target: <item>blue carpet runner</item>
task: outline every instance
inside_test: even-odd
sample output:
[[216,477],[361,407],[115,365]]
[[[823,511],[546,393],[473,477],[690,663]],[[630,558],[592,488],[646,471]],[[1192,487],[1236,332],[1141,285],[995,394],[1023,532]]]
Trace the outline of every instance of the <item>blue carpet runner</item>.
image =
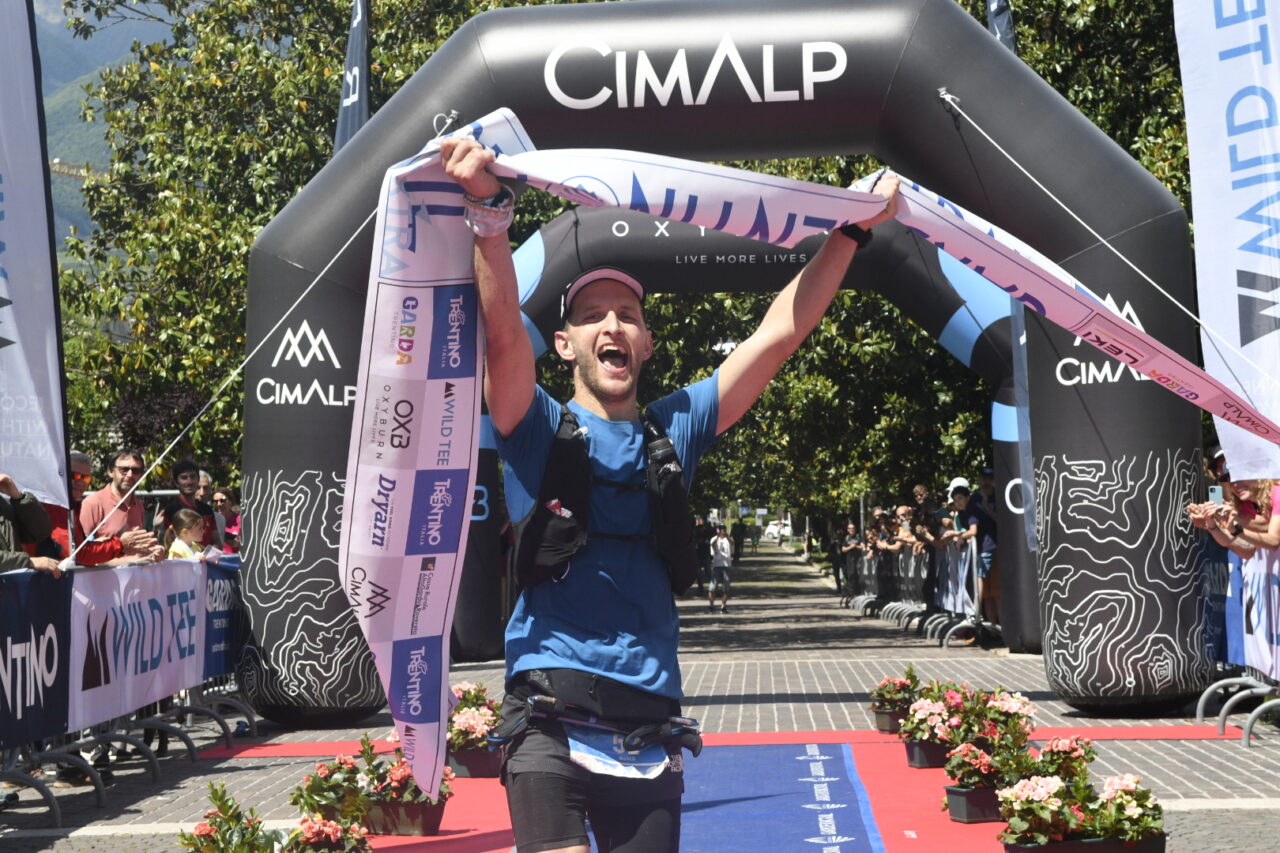
[[884,853],[884,847],[871,810],[865,788],[859,779],[849,744],[799,744],[707,747],[699,758],[685,760],[686,792],[683,800],[682,853],[723,853],[745,851],[828,853]]

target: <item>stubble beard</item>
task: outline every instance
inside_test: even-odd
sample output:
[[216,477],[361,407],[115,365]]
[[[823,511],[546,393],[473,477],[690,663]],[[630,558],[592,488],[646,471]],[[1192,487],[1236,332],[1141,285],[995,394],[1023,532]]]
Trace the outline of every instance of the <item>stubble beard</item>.
[[635,401],[638,377],[633,374],[628,374],[629,380],[623,390],[617,391],[608,389],[602,375],[603,369],[593,354],[587,354],[587,359],[575,348],[574,374],[575,390],[582,389],[603,404],[627,403]]

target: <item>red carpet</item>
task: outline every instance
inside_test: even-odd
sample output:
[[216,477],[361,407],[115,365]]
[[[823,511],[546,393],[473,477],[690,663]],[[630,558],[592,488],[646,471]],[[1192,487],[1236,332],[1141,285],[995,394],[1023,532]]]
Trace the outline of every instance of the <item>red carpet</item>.
[[907,766],[904,748],[898,743],[852,744],[857,771],[867,790],[876,822],[886,853],[997,853],[1002,849],[995,838],[1004,826],[1000,823],[964,824],[951,821],[947,812],[940,809],[947,780],[942,769],[917,769]]

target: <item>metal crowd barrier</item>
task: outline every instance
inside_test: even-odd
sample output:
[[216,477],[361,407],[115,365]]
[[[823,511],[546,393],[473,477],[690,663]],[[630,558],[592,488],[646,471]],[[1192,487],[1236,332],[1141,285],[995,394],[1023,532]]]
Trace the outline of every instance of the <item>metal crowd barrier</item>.
[[[1264,700],[1251,710],[1242,728],[1241,742],[1247,748],[1251,747],[1254,727],[1269,713],[1280,711],[1280,688],[1274,675],[1274,669],[1265,670],[1246,664],[1250,656],[1250,645],[1245,636],[1247,582],[1244,576],[1246,562],[1206,538],[1204,568],[1206,581],[1205,594],[1209,609],[1206,631],[1211,649],[1215,651],[1220,678],[1204,690],[1197,701],[1196,723],[1205,723],[1210,701],[1217,695],[1222,703],[1217,715],[1217,732],[1225,734],[1228,719],[1237,707],[1256,699]],[[1269,620],[1264,616],[1254,618],[1255,630],[1266,632],[1264,626]],[[1259,606],[1274,614],[1276,605],[1274,599]],[[1277,594],[1269,582],[1265,591],[1270,597]],[[1266,570],[1268,580],[1274,580],[1271,570]]]
[[916,634],[936,641],[947,648],[958,634],[968,631],[987,631],[999,634],[999,625],[979,618],[977,595],[977,542],[970,539],[967,552],[961,560],[961,570],[964,574],[963,589],[969,599],[947,601],[947,591],[939,579],[947,580],[950,565],[944,552],[930,547],[917,555],[905,547],[899,552],[874,551],[855,558],[853,569],[844,571],[846,586],[841,604],[864,616],[873,616],[896,623],[905,630],[911,630],[914,622]]
[[[76,770],[83,774],[94,791],[95,803],[100,809],[106,807],[106,784],[100,771],[116,761],[99,764],[84,758],[83,753],[97,753],[104,756],[115,746],[122,754],[132,750],[127,758],[142,758],[153,783],[160,780],[159,757],[143,738],[131,733],[153,731],[162,733],[182,743],[189,761],[195,763],[199,757],[195,742],[183,727],[193,725],[196,717],[209,718],[219,727],[224,745],[233,747],[233,731],[226,717],[213,708],[226,706],[245,718],[243,733],[254,737],[258,734],[257,720],[249,705],[229,694],[237,691],[233,676],[224,674],[174,697],[174,705],[160,713],[144,715],[140,709],[127,716],[104,721],[85,731],[60,737],[43,749],[44,744],[31,744],[0,751],[0,781],[16,787],[29,787],[35,789],[49,810],[52,828],[62,827],[61,810],[50,784],[32,773],[49,765]],[[0,810],[11,804],[0,794]]]
[[[237,732],[252,735],[258,734],[257,719],[249,706],[234,695],[238,691],[233,676],[226,673],[180,691],[174,697],[62,734],[56,734],[57,724],[46,724],[30,728],[9,728],[0,739],[0,781],[16,788],[33,788],[44,802],[54,827],[62,826],[61,811],[51,785],[40,771],[47,767],[75,771],[81,783],[92,788],[97,806],[106,806],[105,766],[112,764],[111,753],[115,751],[118,763],[141,759],[153,781],[160,781],[160,767],[157,754],[146,742],[154,735],[172,739],[185,750],[185,758],[194,763],[198,757],[198,747],[186,729],[195,726],[198,719],[207,719],[217,726],[221,741],[229,748],[233,746],[233,730],[226,716],[235,713],[245,718]],[[76,574],[128,571],[134,568],[76,567]],[[0,809],[16,806],[17,797],[12,793],[0,793]],[[50,610],[63,606],[43,601],[35,609],[47,621]],[[229,572],[239,566],[228,560],[220,579],[235,581]],[[95,712],[118,715],[120,706],[93,707]],[[233,646],[238,638],[234,626],[226,630]],[[213,662],[218,669],[227,667],[224,659]],[[194,678],[199,671],[186,673],[182,681]],[[57,642],[70,644],[70,636],[59,638]],[[77,727],[87,723],[82,717],[75,720]],[[33,742],[25,742],[28,731]],[[235,656],[233,647],[225,653]],[[234,605],[226,612],[235,613]]]

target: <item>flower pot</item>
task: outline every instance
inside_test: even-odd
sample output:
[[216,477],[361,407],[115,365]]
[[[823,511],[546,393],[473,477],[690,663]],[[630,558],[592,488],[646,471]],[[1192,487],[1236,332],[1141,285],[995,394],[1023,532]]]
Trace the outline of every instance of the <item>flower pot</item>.
[[908,706],[902,705],[889,705],[879,706],[874,704],[870,707],[874,715],[876,729],[881,733],[890,734],[895,734],[899,732],[902,718],[906,714]]
[[499,750],[491,750],[484,748],[472,748],[455,751],[450,751],[448,755],[448,763],[458,777],[483,778],[494,778],[499,777],[503,753]]
[[952,821],[967,823],[997,822],[1002,820],[999,803],[995,788],[971,788],[952,786],[946,786],[948,810]]
[[1164,853],[1167,835],[1159,834],[1137,841],[1125,841],[1117,838],[1093,839],[1072,839],[1050,843],[1046,845],[1022,844],[1003,844],[1005,853]]
[[447,800],[435,803],[423,802],[412,803],[400,802],[378,802],[371,805],[363,824],[371,833],[388,835],[431,836],[438,834]]
[[947,753],[954,748],[953,745],[926,741],[905,741],[905,745],[908,765],[914,768],[941,768],[945,766],[947,759]]

